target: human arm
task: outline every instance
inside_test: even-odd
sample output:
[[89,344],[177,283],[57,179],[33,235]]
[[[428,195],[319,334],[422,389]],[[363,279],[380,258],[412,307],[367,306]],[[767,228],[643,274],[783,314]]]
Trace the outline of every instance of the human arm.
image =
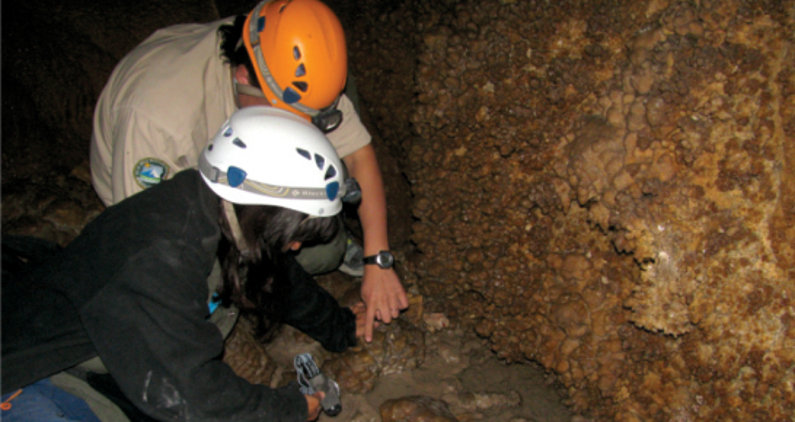
[[[389,250],[387,227],[386,201],[381,174],[372,144],[368,144],[343,159],[348,169],[349,175],[357,180],[361,188],[362,198],[358,211],[364,235],[364,256],[374,255],[381,250]],[[361,290],[361,296],[367,306],[364,337],[367,342],[371,341],[376,318],[388,324],[399,315],[399,311],[408,307],[406,293],[394,269],[385,269],[372,265],[366,265]]]
[[284,277],[286,277],[286,290],[284,294],[284,314],[282,318],[282,322],[295,327],[319,342],[329,351],[340,352],[356,344],[357,330],[357,318],[352,309],[341,307],[337,301],[326,290],[319,286],[313,277],[309,274],[295,261],[294,257],[287,255]]

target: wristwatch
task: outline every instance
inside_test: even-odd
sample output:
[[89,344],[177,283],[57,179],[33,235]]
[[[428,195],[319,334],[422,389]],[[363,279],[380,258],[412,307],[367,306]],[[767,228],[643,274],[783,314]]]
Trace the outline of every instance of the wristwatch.
[[386,250],[382,250],[375,255],[368,256],[363,258],[364,265],[370,264],[374,264],[378,265],[381,269],[388,269],[392,267],[394,263],[394,257],[392,253]]

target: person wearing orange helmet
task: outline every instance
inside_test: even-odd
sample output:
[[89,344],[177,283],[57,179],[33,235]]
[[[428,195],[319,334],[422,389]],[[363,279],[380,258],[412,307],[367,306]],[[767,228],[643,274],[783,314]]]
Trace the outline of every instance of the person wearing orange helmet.
[[182,169],[195,167],[198,153],[216,129],[237,109],[255,105],[268,105],[289,111],[313,123],[324,132],[345,164],[348,172],[361,185],[361,201],[357,209],[363,232],[363,250],[349,247],[350,242],[343,232],[328,244],[305,248],[297,258],[307,271],[314,274],[359,265],[359,274],[363,277],[361,295],[367,307],[366,341],[370,341],[377,319],[387,324],[409,305],[405,291],[392,266],[393,258],[389,249],[383,181],[369,133],[360,120],[351,99],[343,93],[348,73],[344,32],[338,19],[328,6],[318,0],[263,0],[248,14],[203,24],[181,24],[158,30],[124,57],[113,71],[97,102],[94,117],[91,150],[92,184],[103,202],[111,205],[171,177]]

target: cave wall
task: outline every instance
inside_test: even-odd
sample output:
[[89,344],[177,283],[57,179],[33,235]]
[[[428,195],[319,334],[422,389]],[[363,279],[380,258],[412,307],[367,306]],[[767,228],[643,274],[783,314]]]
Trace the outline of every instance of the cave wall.
[[[793,2],[671,1],[612,2],[487,0],[451,2],[407,2],[388,9],[365,1],[372,11],[368,48],[356,65],[400,74],[363,86],[363,95],[379,95],[384,105],[371,107],[393,151],[406,151],[404,173],[411,184],[413,223],[411,240],[416,247],[411,272],[429,305],[476,329],[499,355],[510,361],[532,360],[539,362],[568,387],[573,406],[606,420],[786,420],[795,411],[795,327],[793,323],[794,266],[793,127]],[[405,78],[407,52],[416,53],[410,123],[391,121],[393,115],[407,115],[390,95],[401,96],[401,87],[389,85]]]

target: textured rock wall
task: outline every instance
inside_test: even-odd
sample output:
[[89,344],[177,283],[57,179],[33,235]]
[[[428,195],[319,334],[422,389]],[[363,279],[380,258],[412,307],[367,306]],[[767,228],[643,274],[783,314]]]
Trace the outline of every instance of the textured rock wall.
[[793,3],[724,1],[556,2],[496,0],[416,5],[416,99],[411,117],[414,132],[410,139],[392,139],[408,152],[406,173],[412,185],[414,222],[412,239],[419,251],[413,269],[423,292],[456,320],[470,324],[507,360],[538,360],[568,386],[573,404],[601,418],[623,420],[785,420],[795,411],[795,362],[793,217],[793,101]]
[[[417,10],[412,0],[387,2],[376,0],[334,0],[327,2],[340,18],[346,31],[349,57],[349,73],[354,77],[361,118],[373,137],[373,143],[383,176],[388,205],[388,215],[390,247],[398,252],[397,258],[402,264],[411,260],[412,248],[410,242],[412,215],[410,197],[410,187],[405,174],[407,164],[409,141],[413,135],[409,122],[415,95],[416,41]],[[401,275],[408,284],[413,284],[413,275],[404,271]]]

